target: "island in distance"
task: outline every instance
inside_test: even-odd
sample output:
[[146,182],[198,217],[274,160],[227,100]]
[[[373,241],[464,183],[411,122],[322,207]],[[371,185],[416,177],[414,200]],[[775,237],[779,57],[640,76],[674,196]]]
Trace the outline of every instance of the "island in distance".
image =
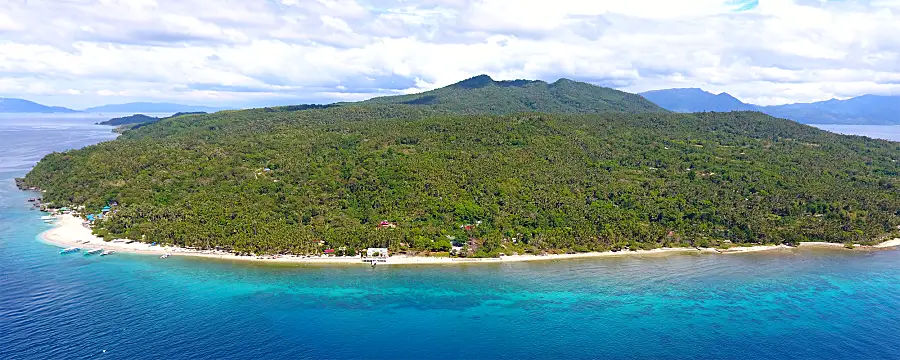
[[24,99],[12,98],[0,98],[0,113],[47,113],[68,114],[91,113],[170,113],[213,112],[226,109],[205,106],[187,105],[171,103],[145,102],[138,102],[119,104],[113,104],[87,108],[82,110],[76,110],[59,106],[48,106]]
[[835,134],[754,111],[679,114],[667,111],[641,96],[576,81],[499,81],[480,76],[424,93],[321,106],[276,107],[174,117],[125,131],[118,139],[81,149],[47,155],[25,178],[22,185],[42,188],[44,200],[55,206],[84,206],[85,213],[96,213],[109,204],[117,204],[107,216],[92,221],[93,231],[105,239],[126,238],[184,247],[221,250],[241,254],[356,254],[368,248],[387,248],[392,254],[491,257],[507,254],[574,253],[682,247],[721,247],[815,241],[839,244],[874,244],[898,235],[900,200],[900,148],[893,142]]
[[770,106],[762,106],[745,103],[727,93],[713,94],[697,88],[683,88],[648,91],[640,94],[667,110],[686,113],[709,111],[759,111],[776,117],[788,119],[807,124],[887,125],[900,125],[900,96],[888,96],[864,95],[844,100],[835,99],[811,103],[800,103]]
[[142,114],[136,114],[128,116],[114,118],[104,121],[95,124],[99,125],[116,126],[115,132],[121,132],[139,127],[162,120],[187,115],[195,115],[208,114],[205,112],[179,112],[170,116],[164,117],[155,117]]
[[14,98],[0,98],[0,113],[78,113],[79,111],[63,107],[55,106],[48,106],[22,99]]

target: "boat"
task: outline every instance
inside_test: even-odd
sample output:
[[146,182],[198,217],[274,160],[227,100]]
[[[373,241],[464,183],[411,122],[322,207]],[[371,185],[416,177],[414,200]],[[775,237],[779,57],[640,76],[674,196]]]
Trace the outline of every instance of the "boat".
[[162,255],[158,258],[162,259],[165,259],[171,256],[171,254],[170,253],[166,253]]
[[59,251],[60,254],[65,254],[77,252],[81,250],[79,247],[68,247],[70,248],[66,248]]
[[84,252],[84,255],[94,255],[99,254],[103,252],[103,249],[101,248],[96,248],[94,249],[88,250]]
[[111,255],[115,253],[115,250],[106,250],[101,253],[100,256],[106,256]]

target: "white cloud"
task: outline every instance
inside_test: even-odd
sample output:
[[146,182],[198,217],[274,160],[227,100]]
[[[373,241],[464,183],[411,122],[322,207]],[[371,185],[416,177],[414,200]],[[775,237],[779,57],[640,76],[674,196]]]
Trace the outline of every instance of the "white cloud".
[[631,0],[627,1],[533,0],[184,0],[35,0],[0,3],[0,95],[42,100],[53,105],[84,107],[115,101],[160,100],[240,106],[354,100],[371,96],[427,90],[485,72],[499,79],[568,77],[633,91],[670,87],[701,87],[713,91],[727,91],[745,100],[766,104],[844,98],[868,93],[900,94],[900,8],[900,1],[736,0]]

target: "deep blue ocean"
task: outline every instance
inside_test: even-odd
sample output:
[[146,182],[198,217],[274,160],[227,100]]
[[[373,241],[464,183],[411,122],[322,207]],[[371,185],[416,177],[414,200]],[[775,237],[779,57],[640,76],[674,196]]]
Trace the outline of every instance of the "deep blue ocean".
[[808,250],[761,254],[607,258],[549,262],[396,267],[278,266],[173,257],[169,259],[129,254],[99,258],[57,254],[57,248],[40,242],[37,235],[48,228],[25,203],[32,194],[15,190],[13,178],[25,174],[43,154],[112,139],[111,128],[91,125],[98,118],[0,118],[0,360],[29,359],[611,359],[900,359],[900,251],[860,252]]

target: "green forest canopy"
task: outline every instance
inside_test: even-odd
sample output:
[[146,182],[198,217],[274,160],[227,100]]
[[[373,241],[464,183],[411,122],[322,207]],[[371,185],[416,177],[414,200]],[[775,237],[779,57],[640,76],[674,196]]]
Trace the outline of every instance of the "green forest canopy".
[[639,95],[581,82],[563,79],[549,84],[538,80],[495,81],[486,75],[480,75],[449,86],[417,94],[382,97],[372,99],[354,104],[401,104],[428,108],[433,110],[458,114],[505,114],[530,111],[552,113],[589,113],[612,112],[640,113],[649,112],[665,112],[667,111]]
[[[119,139],[46,157],[26,176],[25,183],[45,189],[44,200],[59,204],[83,204],[93,212],[114,200],[120,205],[94,229],[106,238],[124,237],[192,247],[221,247],[241,253],[320,253],[328,247],[350,254],[367,247],[388,247],[395,251],[447,251],[451,244],[468,244],[476,256],[531,252],[566,252],[670,246],[713,246],[727,243],[794,243],[805,240],[870,243],[895,231],[900,222],[899,143],[839,135],[753,112],[678,114],[663,112],[629,113],[630,104],[597,114],[514,113],[506,115],[463,115],[431,105],[365,103],[291,108],[256,109],[168,119],[125,132]],[[377,227],[383,219],[398,224],[395,229]],[[487,106],[491,98],[481,98],[476,106]]]

